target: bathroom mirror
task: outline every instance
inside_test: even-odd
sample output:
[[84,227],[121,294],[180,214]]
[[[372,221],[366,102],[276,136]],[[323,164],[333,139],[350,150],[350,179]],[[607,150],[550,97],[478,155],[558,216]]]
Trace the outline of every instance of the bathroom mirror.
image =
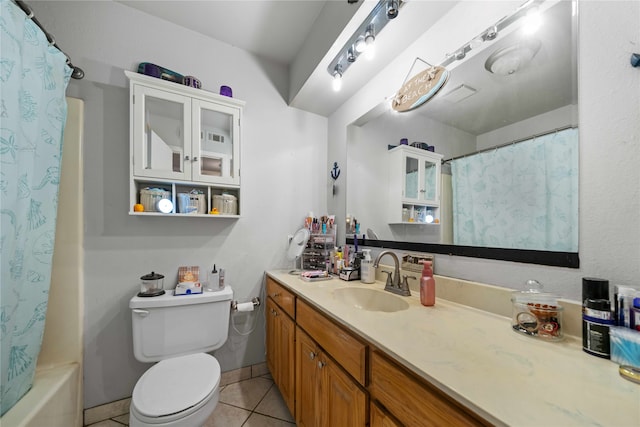
[[[437,95],[422,106],[410,112],[398,113],[388,109],[380,114],[365,114],[366,119],[349,126],[347,149],[347,184],[346,213],[358,219],[363,230],[372,229],[380,240],[366,243],[375,246],[574,267],[578,267],[577,226],[577,135],[578,117],[577,94],[577,16],[574,1],[547,2],[540,7],[542,25],[534,34],[524,35],[523,18],[501,30],[494,40],[475,43],[464,59],[452,61],[447,67],[452,72],[449,81]],[[388,162],[388,148],[400,144],[401,138],[407,138],[409,143],[420,142],[435,146],[435,152],[441,154],[444,160],[462,157],[472,158],[478,152],[493,152],[538,139],[568,131],[575,140],[575,151],[566,160],[575,176],[574,214],[568,215],[569,226],[574,234],[574,241],[565,246],[527,246],[528,236],[521,237],[522,247],[516,242],[502,242],[498,239],[482,245],[458,244],[453,212],[451,184],[451,162],[445,161],[442,168],[442,192],[438,214],[439,224],[389,224],[387,196],[392,165]],[[482,218],[483,224],[467,219],[466,228],[486,226],[487,218],[476,212],[475,218]],[[527,179],[522,177],[500,176],[503,182]],[[553,220],[553,215],[545,215],[546,220]],[[473,208],[482,209],[482,202]]]

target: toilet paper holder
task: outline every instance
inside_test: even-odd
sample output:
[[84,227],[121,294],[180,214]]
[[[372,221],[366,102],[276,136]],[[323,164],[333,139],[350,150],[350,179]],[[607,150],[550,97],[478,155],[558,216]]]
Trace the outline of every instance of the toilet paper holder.
[[[240,311],[252,311],[256,308],[260,306],[261,303],[259,297],[254,297],[250,302],[246,303],[240,303],[239,304],[237,300],[232,301],[231,304],[231,310],[235,312]],[[246,309],[248,306],[248,304],[252,304],[252,305],[251,309]],[[240,305],[240,309],[239,311],[239,307]]]

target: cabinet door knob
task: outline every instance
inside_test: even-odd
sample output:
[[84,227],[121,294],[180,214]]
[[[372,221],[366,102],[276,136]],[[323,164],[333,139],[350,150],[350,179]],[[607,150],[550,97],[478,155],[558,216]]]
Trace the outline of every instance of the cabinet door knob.
[[316,353],[312,352],[310,352],[309,355],[310,360],[311,360],[315,359],[316,355]]
[[277,316],[278,314],[276,310],[275,309],[271,309],[271,312],[273,316]]
[[318,361],[318,368],[321,369],[326,365],[326,363],[321,361]]
[[276,292],[271,295],[273,298],[274,298],[278,297],[280,294]]
[[194,157],[193,160],[193,162],[197,162],[198,161],[198,157]]
[[184,160],[188,160],[186,161],[190,160],[190,157],[188,155],[185,155]]

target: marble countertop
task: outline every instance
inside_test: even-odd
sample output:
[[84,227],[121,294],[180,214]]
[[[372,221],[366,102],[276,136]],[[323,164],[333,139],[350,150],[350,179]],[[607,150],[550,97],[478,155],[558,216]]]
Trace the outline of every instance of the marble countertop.
[[408,309],[395,312],[373,312],[355,308],[334,295],[334,289],[349,287],[384,288],[380,281],[370,285],[333,279],[319,282],[307,282],[284,271],[271,271],[267,274],[332,318],[380,348],[406,367],[461,403],[497,425],[529,426],[610,426],[623,427],[640,426],[640,386],[619,377],[618,364],[586,354],[575,337],[567,337],[561,342],[544,342],[512,331],[509,318],[441,299],[432,307],[423,307],[415,291],[411,297],[402,297],[387,293],[389,298],[401,298],[409,303]]

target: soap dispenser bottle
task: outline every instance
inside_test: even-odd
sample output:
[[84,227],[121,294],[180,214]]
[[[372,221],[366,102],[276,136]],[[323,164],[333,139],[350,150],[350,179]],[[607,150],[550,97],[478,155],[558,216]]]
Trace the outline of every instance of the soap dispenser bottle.
[[373,266],[373,261],[370,254],[371,250],[369,249],[363,249],[364,258],[361,261],[360,267],[361,269],[361,275],[360,275],[362,283],[370,284],[375,282],[375,269]]
[[433,306],[435,303],[435,280],[433,277],[433,272],[431,266],[431,261],[420,261],[423,265],[423,269],[421,278],[420,283],[420,301],[422,305],[427,306]]

